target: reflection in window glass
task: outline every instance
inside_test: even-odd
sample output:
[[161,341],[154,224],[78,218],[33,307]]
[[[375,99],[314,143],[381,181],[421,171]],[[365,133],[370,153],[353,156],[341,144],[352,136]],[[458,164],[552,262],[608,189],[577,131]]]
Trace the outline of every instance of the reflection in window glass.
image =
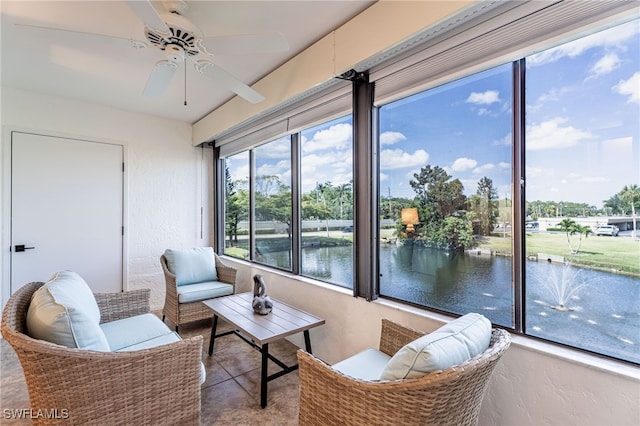
[[257,147],[253,150],[255,165],[255,170],[253,182],[254,205],[253,218],[253,230],[255,242],[254,261],[289,270],[291,269],[292,243],[291,227],[292,207],[291,184],[291,144],[289,136]]
[[634,235],[638,228],[640,205],[640,145],[639,99],[640,75],[640,24],[637,20],[525,58],[527,69],[526,90],[527,104],[526,127],[526,290],[526,333],[531,335],[640,363],[640,315],[640,247]]
[[224,163],[225,171],[225,197],[224,201],[225,213],[225,237],[224,254],[231,256],[245,259],[249,259],[249,221],[249,152],[246,151],[239,154],[232,156],[226,158]]
[[506,65],[385,105],[380,108],[380,265],[380,295],[457,314],[480,312],[497,324],[512,326],[513,294],[512,288],[511,233],[512,204],[511,199],[512,109],[511,66]]
[[301,274],[349,288],[353,287],[353,184],[352,161],[352,118],[348,116],[301,132],[301,174],[302,178],[301,213]]

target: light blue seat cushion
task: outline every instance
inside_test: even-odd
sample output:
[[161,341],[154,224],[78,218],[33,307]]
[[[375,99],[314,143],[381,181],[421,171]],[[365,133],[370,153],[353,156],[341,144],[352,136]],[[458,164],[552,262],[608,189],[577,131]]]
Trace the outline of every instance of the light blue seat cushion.
[[178,286],[211,281],[217,281],[217,271],[215,265],[215,259],[212,247],[198,247],[187,249],[167,249],[164,254],[169,271],[176,276],[176,284]]
[[151,313],[139,315],[118,320],[101,324],[100,326],[105,336],[112,351],[118,351],[136,344],[154,339],[160,336],[171,334],[171,330],[155,315]]
[[374,348],[368,348],[348,358],[333,365],[333,369],[351,377],[362,380],[379,380],[384,369],[392,357]]
[[204,282],[193,284],[179,286],[177,289],[179,303],[186,303],[205,300],[226,295],[233,294],[233,285],[228,284],[217,281],[211,281],[209,282]]
[[28,334],[34,338],[69,347],[100,351],[109,351],[110,347],[106,338],[100,327],[100,311],[92,291],[87,284],[77,273],[70,271],[63,271],[57,273],[43,286],[34,293],[27,313],[27,326]]
[[469,313],[441,327],[435,331],[417,339],[401,348],[391,359],[382,373],[380,379],[385,380],[394,380],[420,377],[434,371],[446,369],[458,365],[483,352],[488,348],[491,337],[491,322],[485,317],[476,313]]

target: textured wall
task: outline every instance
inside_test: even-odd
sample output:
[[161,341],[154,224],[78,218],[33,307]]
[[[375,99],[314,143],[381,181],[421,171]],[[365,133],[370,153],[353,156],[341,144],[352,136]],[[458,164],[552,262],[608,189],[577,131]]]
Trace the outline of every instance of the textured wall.
[[[160,309],[164,300],[164,282],[158,258],[167,247],[209,246],[210,220],[201,221],[201,205],[206,219],[210,216],[209,195],[212,153],[210,149],[202,150],[191,145],[191,124],[89,104],[2,87],[2,124],[4,128],[16,128],[100,141],[108,141],[125,145],[127,168],[128,209],[125,221],[127,240],[125,267],[128,271],[126,288],[152,288],[152,307]],[[2,275],[4,296],[7,272],[5,267]],[[9,218],[3,217],[2,221],[4,225]]]

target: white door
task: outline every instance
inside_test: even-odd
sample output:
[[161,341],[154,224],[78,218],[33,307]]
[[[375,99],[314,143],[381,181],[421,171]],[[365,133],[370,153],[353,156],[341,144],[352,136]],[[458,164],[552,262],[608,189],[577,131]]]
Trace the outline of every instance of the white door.
[[95,292],[118,292],[123,290],[123,147],[118,145],[17,132],[12,132],[11,150],[11,293],[30,281],[45,281],[58,271],[71,270],[80,274]]

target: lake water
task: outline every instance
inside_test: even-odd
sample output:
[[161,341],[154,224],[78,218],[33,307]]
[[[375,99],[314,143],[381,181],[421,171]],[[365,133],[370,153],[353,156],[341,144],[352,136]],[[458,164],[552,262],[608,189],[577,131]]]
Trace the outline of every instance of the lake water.
[[[527,334],[608,355],[640,364],[640,279],[627,276],[552,263],[527,261],[525,265],[526,274],[525,327]],[[511,283],[511,259],[506,257],[452,253],[424,247],[384,246],[380,248],[380,292],[382,296],[403,300],[422,306],[460,314],[480,312],[496,324],[512,328],[513,289]],[[340,247],[307,248],[302,250],[302,274],[350,288],[353,278],[353,247]],[[270,253],[266,263],[277,264],[283,253]],[[562,304],[567,310],[555,309]]]

